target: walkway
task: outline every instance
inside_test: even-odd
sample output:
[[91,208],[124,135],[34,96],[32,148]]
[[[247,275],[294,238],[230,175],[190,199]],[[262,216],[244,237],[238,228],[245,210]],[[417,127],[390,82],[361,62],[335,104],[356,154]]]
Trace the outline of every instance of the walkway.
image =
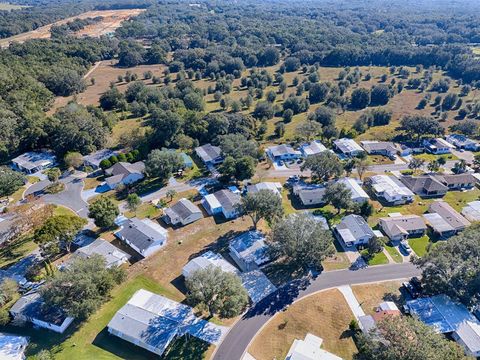
[[346,285],[338,287],[339,290],[343,295],[350,308],[356,319],[358,321],[360,316],[365,316],[365,314],[354,294],[350,286],[349,285]]

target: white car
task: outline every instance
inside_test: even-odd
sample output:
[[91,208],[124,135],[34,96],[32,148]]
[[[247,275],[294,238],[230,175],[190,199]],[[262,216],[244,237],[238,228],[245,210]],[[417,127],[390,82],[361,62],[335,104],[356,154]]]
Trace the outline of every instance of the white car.
[[407,241],[405,240],[404,240],[400,242],[400,248],[401,248],[408,254],[409,254],[413,251],[412,250]]

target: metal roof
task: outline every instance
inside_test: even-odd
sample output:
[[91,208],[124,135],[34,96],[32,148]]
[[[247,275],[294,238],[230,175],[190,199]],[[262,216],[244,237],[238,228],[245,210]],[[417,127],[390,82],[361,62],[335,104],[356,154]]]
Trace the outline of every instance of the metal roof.
[[212,266],[219,267],[223,271],[238,274],[239,272],[236,267],[231,264],[220,255],[211,251],[209,251],[191,260],[183,267],[182,274],[186,277],[191,276],[195,271],[207,268],[207,267]]
[[240,235],[233,239],[230,243],[229,248],[239,254],[242,259],[247,262],[253,262],[258,265],[261,265],[269,260],[268,250],[268,246],[265,242],[265,236],[261,233],[257,231],[249,231]]

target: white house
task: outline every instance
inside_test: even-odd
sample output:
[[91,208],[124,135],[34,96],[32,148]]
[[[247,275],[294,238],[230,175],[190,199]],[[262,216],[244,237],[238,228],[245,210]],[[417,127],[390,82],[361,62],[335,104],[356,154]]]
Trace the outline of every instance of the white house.
[[46,169],[52,167],[57,163],[56,158],[54,154],[48,151],[43,151],[41,152],[27,152],[13,159],[12,160],[13,169],[15,170],[24,172],[28,174],[32,174]]
[[427,227],[422,217],[415,215],[404,215],[397,213],[393,213],[388,216],[390,217],[379,218],[379,226],[386,235],[393,241],[399,241],[404,240],[410,237],[416,237],[424,235],[427,229]]
[[458,149],[462,149],[470,151],[478,151],[480,147],[480,144],[476,141],[470,139],[464,135],[458,134],[451,134],[446,137],[446,141],[453,145]]
[[227,261],[220,255],[211,251],[209,251],[191,260],[183,267],[182,271],[182,275],[186,278],[190,277],[194,273],[199,270],[212,266],[220,268],[222,271],[231,273],[238,274],[239,272],[235,267]]
[[300,150],[302,154],[302,156],[306,158],[313,155],[316,155],[322,152],[327,151],[327,149],[319,140],[315,140],[311,142],[304,144],[300,147]]
[[122,241],[123,241],[143,257],[148,257],[158,251],[166,245],[168,236],[168,231],[155,222],[149,219],[145,219],[141,220],[137,218],[132,218],[123,222],[119,230],[114,235]]
[[237,205],[240,204],[241,196],[229,190],[224,189],[211,194],[209,194],[204,197],[202,201],[202,205],[205,209],[209,215],[213,215],[222,214],[227,219],[231,219],[235,218],[239,215]]
[[252,185],[248,185],[246,188],[247,193],[252,193],[252,194],[256,193],[261,190],[269,190],[281,197],[282,184],[278,182],[263,182]]
[[144,173],[145,169],[145,164],[141,161],[135,163],[119,162],[114,165],[105,171],[108,176],[105,181],[109,188],[113,190],[120,184],[127,185],[133,184],[141,180],[145,177]]
[[115,266],[120,266],[123,264],[128,262],[131,256],[104,239],[99,238],[94,241],[88,245],[81,247],[74,252],[71,257],[64,266],[68,266],[74,259],[79,258],[83,258],[83,259],[92,257],[94,255],[98,255],[102,256],[105,260],[105,264],[107,268]]
[[0,360],[24,360],[25,356],[24,352],[28,344],[28,338],[23,336],[19,336],[11,334],[5,333],[0,333]]
[[348,138],[340,138],[342,139],[335,140],[334,143],[335,148],[339,151],[344,155],[348,157],[354,157],[359,155],[364,152],[364,149],[352,139]]
[[440,154],[447,154],[451,152],[451,150],[454,146],[445,140],[441,138],[433,138],[435,139],[430,139],[424,140],[424,146],[426,150],[427,151],[433,154],[439,155]]
[[369,196],[361,186],[361,181],[360,183],[358,179],[350,178],[346,177],[346,178],[339,179],[338,182],[344,184],[351,192],[351,197],[352,201],[358,203],[362,203],[369,200]]
[[281,145],[273,146],[266,149],[266,153],[271,160],[274,161],[282,161],[295,160],[301,157],[301,152],[293,149],[291,146],[284,144]]
[[269,261],[270,259],[268,252],[268,246],[265,241],[265,236],[257,231],[248,231],[231,240],[229,247],[230,255],[237,265],[245,272],[258,269],[262,265]]
[[312,334],[308,333],[304,340],[295,339],[285,359],[286,360],[341,360],[343,359],[325,350],[321,349],[323,339]]
[[377,198],[382,199],[389,204],[394,205],[399,205],[412,202],[414,199],[414,194],[409,188],[396,178],[392,176],[382,175],[376,175],[368,178],[368,183],[375,194]]
[[73,321],[74,319],[68,316],[64,310],[59,308],[45,306],[44,302],[39,293],[31,293],[22,297],[10,308],[9,312],[14,319],[32,323],[35,326],[51,330],[58,333],[63,333]]
[[176,203],[170,207],[165,210],[164,220],[169,223],[175,226],[180,225],[184,226],[188,224],[192,223],[203,218],[203,214],[199,207],[194,204],[188,199],[182,198]]

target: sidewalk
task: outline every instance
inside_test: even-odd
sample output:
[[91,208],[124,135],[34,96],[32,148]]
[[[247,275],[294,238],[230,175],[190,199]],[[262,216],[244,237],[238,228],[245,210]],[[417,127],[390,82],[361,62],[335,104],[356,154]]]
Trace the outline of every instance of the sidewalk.
[[349,285],[346,285],[338,287],[339,291],[342,293],[357,321],[358,321],[360,316],[365,316],[365,314],[363,310],[357,300],[350,286]]

